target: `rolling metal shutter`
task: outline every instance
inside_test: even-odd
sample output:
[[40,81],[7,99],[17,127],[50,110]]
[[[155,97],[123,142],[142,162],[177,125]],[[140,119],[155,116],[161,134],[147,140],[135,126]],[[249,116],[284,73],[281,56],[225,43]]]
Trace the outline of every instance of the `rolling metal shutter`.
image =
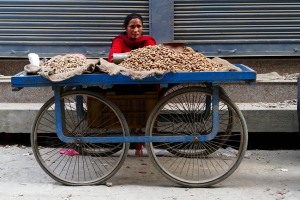
[[107,1],[101,0],[76,0],[72,1],[68,0],[2,0],[0,3],[0,57],[26,57],[29,52],[35,52],[44,57],[67,53],[81,53],[85,54],[89,57],[98,57],[109,52],[111,41],[115,36],[123,31],[122,27],[124,18],[127,14],[135,12],[141,14],[144,18],[144,30],[145,34],[149,34],[149,3],[147,0],[141,1],[123,1],[111,0]]
[[[149,20],[151,17],[152,28],[151,32],[159,42],[174,40],[186,41],[191,47],[209,56],[299,56],[300,52],[300,0],[271,0],[267,1],[259,0],[179,0],[170,1],[150,0],[139,1],[103,0],[55,0],[51,1],[41,0],[1,0],[0,5],[0,57],[26,57],[29,52],[35,52],[45,57],[67,53],[82,53],[90,57],[98,57],[108,53],[112,38],[122,31],[123,18],[129,13],[136,12],[141,14],[145,20],[145,34],[149,34]],[[173,9],[169,11],[169,6]],[[174,16],[174,25],[172,21]]]
[[300,0],[271,0],[267,1],[259,0],[199,0],[195,1],[187,0],[174,0],[174,40],[187,42],[190,46],[206,55],[219,56],[300,56]]

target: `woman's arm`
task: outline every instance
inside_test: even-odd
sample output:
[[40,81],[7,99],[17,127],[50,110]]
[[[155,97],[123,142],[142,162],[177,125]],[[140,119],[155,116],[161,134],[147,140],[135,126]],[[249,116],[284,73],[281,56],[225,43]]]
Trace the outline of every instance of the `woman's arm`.
[[145,46],[152,46],[156,45],[156,41],[153,39],[155,38],[151,39],[150,39],[145,42]]
[[112,43],[108,58],[109,63],[110,62],[113,62],[113,53],[123,53],[123,41],[119,38],[115,38]]
[[[113,62],[113,53],[121,53],[130,52],[131,50],[130,46],[127,43],[127,46],[125,45],[123,40],[121,38],[117,37],[113,40],[109,54],[108,59],[109,62]],[[152,46],[156,45],[156,43],[155,39],[151,37],[144,42],[140,44],[143,44],[139,48],[147,46]]]

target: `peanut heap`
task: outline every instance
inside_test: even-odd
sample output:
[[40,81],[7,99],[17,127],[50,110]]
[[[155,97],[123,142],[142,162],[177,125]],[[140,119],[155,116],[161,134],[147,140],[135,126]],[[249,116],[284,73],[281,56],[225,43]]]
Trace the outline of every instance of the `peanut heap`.
[[56,74],[68,72],[73,70],[84,65],[86,63],[86,59],[85,58],[81,58],[78,56],[72,54],[68,54],[64,56],[59,55],[54,57],[47,61],[42,64],[42,67],[50,67],[53,71],[54,74]]
[[128,58],[121,62],[119,65],[132,70],[137,71],[143,71],[156,70],[160,71],[185,72],[215,71],[223,71],[227,68],[221,64],[217,63],[206,57],[203,54],[195,52],[191,47],[187,47],[181,52],[170,49],[161,45],[157,45],[153,46],[149,46],[133,50],[129,54]]

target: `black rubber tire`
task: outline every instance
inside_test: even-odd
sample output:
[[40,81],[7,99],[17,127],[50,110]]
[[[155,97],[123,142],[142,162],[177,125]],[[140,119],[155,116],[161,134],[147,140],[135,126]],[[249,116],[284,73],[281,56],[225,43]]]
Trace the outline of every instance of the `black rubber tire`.
[[[220,93],[219,98],[219,113],[228,113],[231,112],[234,131],[224,135],[225,131],[228,127],[227,123],[222,131],[222,115],[220,114],[220,124],[219,131],[216,137],[210,141],[204,142],[199,141],[176,143],[147,143],[146,145],[150,158],[154,165],[165,177],[174,182],[183,186],[190,187],[207,187],[216,184],[230,176],[237,168],[243,159],[247,147],[248,137],[248,133],[245,120],[241,112],[235,104],[229,99],[227,95]],[[211,117],[207,118],[204,122],[192,116],[201,116],[194,114],[202,112],[201,105],[205,104],[201,101],[202,97],[209,95],[212,96],[212,90],[207,88],[197,87],[187,87],[179,89],[167,95],[158,102],[148,118],[146,130],[146,135],[153,136],[157,133],[159,135],[190,135],[194,133],[199,134],[206,134],[210,132],[211,128],[204,130],[207,123],[212,123]],[[158,152],[164,151],[167,146],[171,146],[173,151],[176,149],[177,153],[170,154],[168,149],[163,154]],[[165,118],[167,112],[173,121],[166,122],[161,120],[163,115]],[[175,120],[174,116],[178,116],[179,111],[183,117],[181,122]],[[229,121],[225,119],[226,123]]]
[[[34,122],[31,137],[31,143],[35,157],[39,164],[46,173],[55,180],[66,185],[93,185],[103,183],[114,175],[121,167],[128,153],[129,147],[129,143],[112,143],[108,144],[94,143],[80,143],[74,144],[64,143],[56,136],[55,112],[54,97],[51,97],[41,108]],[[108,99],[104,96],[90,91],[80,90],[63,92],[61,96],[61,101],[63,116],[63,135],[70,136],[103,137],[114,134],[120,136],[129,136],[129,129],[126,121],[120,110]],[[96,127],[95,120],[90,118],[89,114],[92,110],[89,104],[93,101],[101,104],[102,109],[97,111],[101,120]],[[73,155],[63,154],[66,150],[74,152]],[[113,129],[110,122],[114,122]]]

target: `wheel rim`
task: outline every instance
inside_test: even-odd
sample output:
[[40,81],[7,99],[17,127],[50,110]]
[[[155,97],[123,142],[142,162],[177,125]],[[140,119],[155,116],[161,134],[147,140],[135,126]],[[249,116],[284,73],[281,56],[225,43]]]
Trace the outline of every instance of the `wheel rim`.
[[[196,141],[181,143],[148,143],[147,146],[150,157],[156,167],[164,175],[171,180],[182,185],[193,187],[203,187],[218,183],[230,175],[238,166],[241,161],[247,145],[247,128],[243,117],[235,105],[225,96],[220,95],[219,116],[220,124],[217,136],[210,141],[204,142]],[[212,110],[206,118],[204,114],[207,107],[206,97],[212,95],[211,91],[205,88],[197,87],[180,89],[168,95],[164,98],[150,115],[147,128],[147,135],[188,135],[199,134],[204,135],[211,132],[212,126]]]
[[[55,131],[55,111],[54,100],[50,99],[42,108],[36,119],[31,138],[33,151],[38,162],[45,171],[54,179],[64,184],[71,185],[85,185],[98,184],[104,182],[117,172],[124,161],[128,151],[129,145],[118,143],[103,144],[95,143],[87,143],[69,144],[61,142],[58,138]],[[61,96],[63,119],[63,134],[70,137],[74,136],[91,137],[104,137],[110,135],[124,136],[129,134],[128,128],[125,119],[118,109],[106,99],[104,97],[87,92],[80,92],[72,91]],[[92,110],[98,108],[96,116]]]

